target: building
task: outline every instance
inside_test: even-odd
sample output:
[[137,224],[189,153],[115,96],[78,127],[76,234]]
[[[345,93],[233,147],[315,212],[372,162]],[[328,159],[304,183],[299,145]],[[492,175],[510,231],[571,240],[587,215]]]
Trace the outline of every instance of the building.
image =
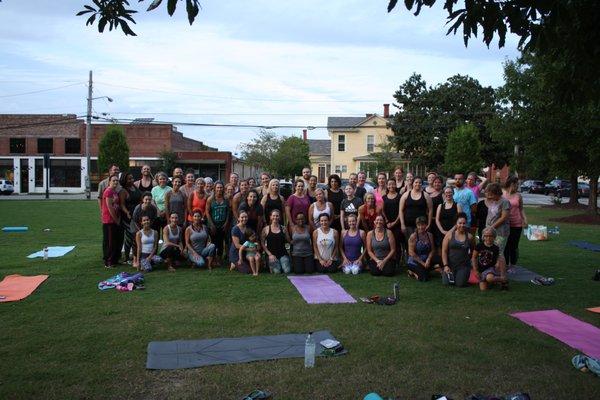
[[[0,176],[14,181],[15,193],[44,193],[48,185],[50,193],[81,193],[85,191],[85,180],[87,176],[87,164],[85,154],[85,122],[72,114],[5,114],[0,116]],[[130,169],[136,176],[141,166],[148,163],[156,172],[162,164],[160,153],[165,151],[175,153],[177,157],[177,165],[187,169],[192,169],[198,176],[209,176],[215,179],[226,180],[234,165],[234,158],[230,152],[222,152],[207,146],[202,142],[187,138],[171,124],[152,124],[150,119],[134,120],[131,124],[120,125],[124,130],[130,150]],[[106,172],[98,170],[97,162],[98,144],[109,124],[93,124],[90,144],[91,152],[91,179],[93,191]],[[43,159],[46,153],[50,155],[50,165],[45,169]]]
[[303,130],[303,137],[309,146],[309,154],[310,166],[313,173],[318,178],[318,182],[322,183],[326,183],[327,178],[331,173],[331,140],[324,139],[307,139],[307,130]]

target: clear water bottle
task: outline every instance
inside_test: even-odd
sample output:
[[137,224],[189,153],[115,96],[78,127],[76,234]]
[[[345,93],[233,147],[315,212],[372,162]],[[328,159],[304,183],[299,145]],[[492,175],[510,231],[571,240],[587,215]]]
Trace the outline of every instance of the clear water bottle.
[[310,368],[314,367],[315,363],[315,356],[316,344],[312,335],[310,331],[306,339],[305,346],[305,351],[304,364],[305,368]]
[[397,300],[399,297],[399,282],[395,282],[393,286],[393,294],[395,299]]
[[560,231],[559,230],[559,226],[555,226],[554,229],[555,232],[553,232],[557,235],[559,235]]
[[44,247],[43,252],[43,260],[48,260],[48,254],[49,252],[48,247]]

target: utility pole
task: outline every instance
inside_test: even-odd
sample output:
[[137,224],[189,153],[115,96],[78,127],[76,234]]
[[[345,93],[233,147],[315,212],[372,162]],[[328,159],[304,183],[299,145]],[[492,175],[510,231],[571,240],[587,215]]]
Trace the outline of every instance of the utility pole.
[[91,126],[92,102],[92,92],[93,94],[92,85],[92,72],[90,69],[89,74],[88,94],[87,103],[86,128],[86,141],[85,145],[86,159],[86,176],[85,180],[86,192],[86,197],[89,201],[91,197],[91,187],[90,170],[91,166],[90,157]]

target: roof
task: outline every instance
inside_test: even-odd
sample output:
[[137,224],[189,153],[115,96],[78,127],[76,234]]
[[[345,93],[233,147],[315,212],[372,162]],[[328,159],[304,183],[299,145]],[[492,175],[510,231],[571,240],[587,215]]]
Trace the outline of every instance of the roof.
[[309,151],[309,155],[329,155],[331,152],[331,140],[323,139],[308,139]]
[[327,124],[327,128],[337,128],[354,127],[358,125],[364,121],[367,117],[328,117]]
[[[371,154],[366,154],[368,155],[364,155],[353,157],[353,161],[372,161],[376,160],[374,156]],[[391,158],[394,160],[402,160],[404,156],[400,153],[394,153]]]

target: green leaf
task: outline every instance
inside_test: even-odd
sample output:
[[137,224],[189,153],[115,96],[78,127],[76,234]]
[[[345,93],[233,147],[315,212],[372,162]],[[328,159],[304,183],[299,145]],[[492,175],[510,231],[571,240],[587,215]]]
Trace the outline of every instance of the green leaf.
[[168,0],[167,7],[168,14],[171,16],[173,15],[176,9],[177,4],[178,0]]
[[[102,33],[103,32],[108,21],[109,20],[105,17],[101,17],[98,24],[98,31]],[[112,27],[111,28],[112,30]]]
[[388,5],[387,9],[388,13],[392,11],[396,5],[397,4],[397,0],[390,0],[388,4]]
[[87,13],[94,12],[89,10],[88,10],[84,10],[79,12],[75,15],[77,16],[81,16]]
[[188,20],[190,24],[191,25],[192,25],[199,11],[199,9],[196,1],[192,0],[186,0],[186,8],[188,16]]
[[151,11],[157,8],[162,2],[162,0],[154,0],[149,6],[146,11]]
[[90,16],[86,22],[86,26],[89,25],[93,25],[94,22],[96,17],[96,14],[92,14],[94,15]]
[[121,19],[119,21],[121,25],[121,28],[126,35],[135,36],[137,36],[134,31],[131,30],[131,29],[125,20]]
[[414,0],[406,0],[404,1],[405,3],[405,7],[406,5],[407,10],[411,10],[414,4]]

